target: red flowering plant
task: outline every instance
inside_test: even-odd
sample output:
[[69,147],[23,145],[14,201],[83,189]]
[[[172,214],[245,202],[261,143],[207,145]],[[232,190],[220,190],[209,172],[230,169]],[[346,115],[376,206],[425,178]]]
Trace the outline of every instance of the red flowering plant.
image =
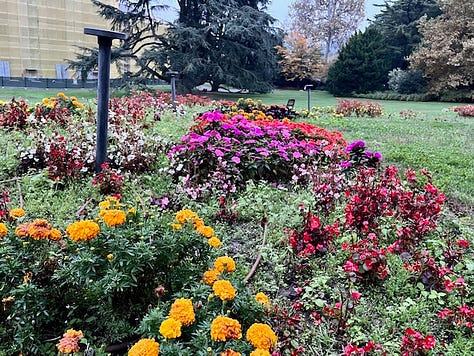
[[428,334],[424,337],[421,333],[410,328],[405,330],[405,333],[402,339],[401,352],[402,356],[425,355],[427,354],[427,351],[434,349],[436,345],[436,341],[432,335]]
[[294,252],[301,257],[315,254],[316,253],[325,253],[331,248],[331,244],[335,237],[339,236],[340,232],[339,227],[339,221],[337,220],[332,224],[325,224],[321,222],[320,218],[309,211],[305,211],[304,206],[300,206],[300,210],[303,217],[303,228],[300,230],[287,231],[289,235],[289,242]]
[[343,267],[344,271],[348,274],[350,279],[354,281],[358,279],[363,280],[383,280],[388,276],[389,270],[387,265],[386,250],[378,246],[378,241],[377,236],[373,233],[369,233],[366,238],[354,244],[350,245],[344,243],[342,247],[343,250],[347,250],[350,254],[350,256]]
[[101,171],[93,177],[92,185],[98,187],[101,194],[106,194],[104,195],[113,194],[119,194],[122,192],[124,177],[119,170],[111,168],[109,162],[104,162],[101,166]]
[[365,345],[361,346],[350,344],[346,345],[344,348],[344,356],[354,356],[361,355],[359,356],[380,355],[387,355],[387,353],[380,344],[376,344],[376,343],[372,341],[368,341]]
[[5,127],[22,129],[27,126],[27,120],[30,114],[31,110],[22,98],[19,102],[14,98],[12,98],[11,102],[7,103],[0,102],[0,127]]
[[466,328],[472,331],[474,324],[474,308],[467,305],[457,306],[455,309],[448,309],[446,308],[439,312],[438,317],[443,320],[453,325],[457,326],[461,326]]
[[10,201],[9,194],[6,188],[3,188],[0,192],[0,222],[8,219],[9,215],[9,210],[7,206],[7,205]]
[[84,163],[82,160],[80,148],[76,146],[71,146],[63,136],[58,136],[55,141],[51,141],[50,144],[46,148],[46,162],[48,169],[48,176],[54,181],[61,181],[76,178],[84,172]]

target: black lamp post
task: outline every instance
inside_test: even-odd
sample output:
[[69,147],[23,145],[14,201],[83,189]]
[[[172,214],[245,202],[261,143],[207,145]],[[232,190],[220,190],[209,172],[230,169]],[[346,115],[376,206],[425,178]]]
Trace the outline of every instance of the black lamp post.
[[173,111],[176,111],[176,77],[177,77],[179,73],[176,71],[168,71],[167,73],[171,78],[170,82],[171,88],[171,97],[172,101]]
[[108,106],[110,83],[110,73],[111,51],[112,40],[115,39],[125,40],[127,38],[127,34],[123,33],[103,30],[90,28],[84,28],[84,34],[97,36],[99,48],[98,61],[98,86],[97,90],[98,96],[97,103],[97,132],[96,163],[95,168],[97,173],[100,172],[102,163],[106,162],[107,156],[107,141],[108,119]]
[[305,85],[304,88],[305,91],[307,91],[308,102],[307,106],[308,104],[308,112],[312,111],[311,110],[311,88],[314,86],[312,85]]

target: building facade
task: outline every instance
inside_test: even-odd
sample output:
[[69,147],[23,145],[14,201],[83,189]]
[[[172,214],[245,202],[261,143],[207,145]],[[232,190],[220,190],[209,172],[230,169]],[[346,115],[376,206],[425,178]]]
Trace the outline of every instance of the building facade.
[[[67,59],[75,59],[75,54],[80,51],[77,46],[97,48],[97,37],[84,34],[84,28],[88,27],[104,29],[110,29],[110,25],[97,13],[97,9],[90,0],[1,0],[0,21],[0,77],[54,78],[61,79],[81,78],[79,74],[67,69]],[[116,4],[115,0],[103,1],[110,4]]]

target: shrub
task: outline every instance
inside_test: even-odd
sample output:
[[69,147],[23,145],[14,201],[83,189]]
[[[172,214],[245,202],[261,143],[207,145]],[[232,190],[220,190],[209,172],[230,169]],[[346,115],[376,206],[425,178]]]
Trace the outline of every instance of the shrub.
[[455,107],[454,106],[453,111],[457,113],[459,116],[470,117],[474,117],[474,105],[463,105],[465,106]]
[[401,94],[417,94],[426,92],[427,88],[427,82],[423,76],[423,72],[420,70],[409,71],[400,69],[401,68],[395,68],[389,72],[388,77],[389,77],[388,84],[389,88],[394,91]]
[[338,99],[338,104],[336,110],[336,114],[340,114],[346,117],[350,117],[354,114],[358,117],[368,116],[371,117],[381,116],[383,113],[382,107],[377,103],[368,101],[366,102],[361,102],[356,100],[346,99]]

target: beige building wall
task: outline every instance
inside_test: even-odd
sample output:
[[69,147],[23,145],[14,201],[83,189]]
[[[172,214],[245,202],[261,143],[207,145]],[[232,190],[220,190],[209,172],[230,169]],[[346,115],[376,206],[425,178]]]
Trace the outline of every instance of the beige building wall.
[[[20,77],[57,78],[66,76],[70,78],[76,77],[76,73],[69,70],[64,72],[67,65],[66,59],[75,59],[75,53],[79,52],[78,46],[97,48],[97,37],[83,34],[84,27],[90,27],[110,30],[110,25],[97,14],[97,8],[88,0],[0,0],[0,64],[8,62],[11,77]],[[111,4],[116,3],[117,0],[103,1]]]

